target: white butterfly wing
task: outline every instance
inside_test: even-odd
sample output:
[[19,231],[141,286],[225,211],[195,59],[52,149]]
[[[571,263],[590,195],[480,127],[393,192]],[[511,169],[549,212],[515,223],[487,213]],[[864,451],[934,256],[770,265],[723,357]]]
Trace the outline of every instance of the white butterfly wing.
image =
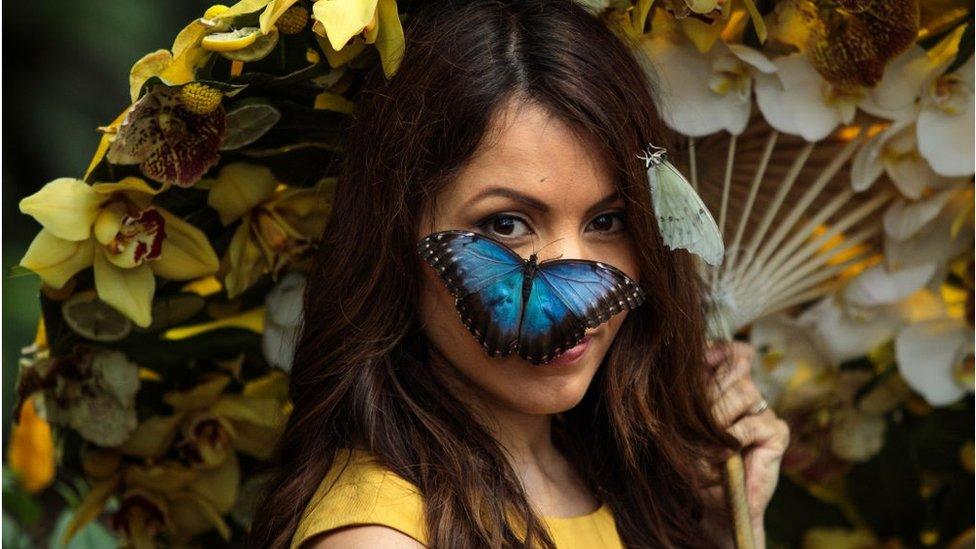
[[724,245],[721,234],[713,217],[695,190],[680,172],[666,161],[649,168],[648,173],[654,208],[665,244],[672,249],[685,249],[700,256],[710,265],[720,265],[724,256]]

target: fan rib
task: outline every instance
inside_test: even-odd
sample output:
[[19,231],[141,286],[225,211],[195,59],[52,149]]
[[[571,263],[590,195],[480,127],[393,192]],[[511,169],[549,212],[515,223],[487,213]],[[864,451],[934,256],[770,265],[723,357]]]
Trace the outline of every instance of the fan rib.
[[[731,248],[733,250],[738,250],[749,218],[752,212],[757,194],[765,175],[771,156],[779,135],[778,131],[772,131],[768,138],[758,167],[752,181],[749,194],[738,224],[737,230]],[[734,270],[738,259],[738,254],[733,253],[728,257],[727,261],[723,263],[723,269],[730,271]],[[713,284],[717,279],[717,271],[713,276]],[[731,176],[731,174],[727,174],[727,181]]]
[[[807,143],[795,158],[787,174],[781,183],[776,195],[771,203],[767,208],[759,229],[753,234],[748,248],[753,254],[769,229],[782,204],[803,168],[814,147],[815,143]],[[754,269],[754,256],[747,265],[735,269],[732,283],[732,287],[738,287],[744,278],[748,277]]]
[[[831,225],[829,229],[809,242],[775,270],[770,276],[770,280],[777,280],[786,274],[794,270],[800,262],[815,254],[829,239],[841,233],[878,209],[889,201],[892,196],[891,192],[886,189],[847,214]],[[836,201],[841,200],[846,201],[854,192],[849,189],[837,196]],[[805,232],[801,234],[809,234]]]
[[[792,209],[785,220],[781,223],[771,238],[764,244],[755,261],[746,272],[750,276],[769,276],[765,273],[769,256],[777,251],[777,247],[793,228],[809,206],[854,152],[863,139],[863,132],[856,138],[851,140],[817,177]],[[805,234],[801,232],[793,240],[800,238],[805,238]]]
[[[793,283],[805,277],[813,270],[821,267],[840,254],[874,236],[881,231],[879,225],[870,225],[861,231],[852,235],[841,244],[822,254],[816,255],[813,260],[808,262],[781,279],[774,280],[770,286],[767,294],[767,299],[774,300],[784,299],[784,294],[788,291],[795,293],[805,290],[811,284]],[[844,262],[856,262],[870,258],[873,254],[873,250],[867,249],[859,252]]]

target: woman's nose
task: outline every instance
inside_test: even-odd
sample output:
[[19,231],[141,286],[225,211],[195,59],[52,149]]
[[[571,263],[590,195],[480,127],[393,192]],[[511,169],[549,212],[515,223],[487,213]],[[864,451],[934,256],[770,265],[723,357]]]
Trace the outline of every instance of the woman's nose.
[[588,259],[585,247],[578,234],[558,234],[552,236],[542,243],[542,247],[538,250],[537,255],[538,262],[555,259]]

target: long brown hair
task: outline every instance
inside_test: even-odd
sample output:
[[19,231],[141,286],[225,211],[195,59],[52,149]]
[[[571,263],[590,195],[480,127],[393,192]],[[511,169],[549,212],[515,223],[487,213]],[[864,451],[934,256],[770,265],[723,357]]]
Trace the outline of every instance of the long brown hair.
[[[388,81],[377,67],[366,79],[350,123],[331,217],[309,274],[304,300],[305,317],[291,374],[292,413],[276,451],[276,472],[252,524],[251,541],[256,547],[287,547],[302,513],[341,447],[364,446],[386,467],[416,485],[424,497],[430,547],[519,546],[551,542],[500,447],[463,404],[446,391],[429,366],[431,348],[416,315],[423,276],[415,248],[422,211],[483,142],[491,117],[506,100],[534,101],[571,126],[607,160],[624,200],[648,302],[629,313],[581,403],[554,419],[554,441],[574,463],[594,494],[611,507],[622,540],[628,547],[705,546],[697,521],[701,516],[699,460],[712,458],[714,448],[737,447],[734,439],[715,425],[704,396],[708,374],[704,355],[703,284],[689,254],[665,249],[659,236],[640,153],[647,143],[665,144],[667,140],[654,106],[652,85],[629,44],[572,0],[456,0],[418,3],[405,20],[406,53],[398,72]],[[525,523],[515,529],[505,519],[512,512]]]

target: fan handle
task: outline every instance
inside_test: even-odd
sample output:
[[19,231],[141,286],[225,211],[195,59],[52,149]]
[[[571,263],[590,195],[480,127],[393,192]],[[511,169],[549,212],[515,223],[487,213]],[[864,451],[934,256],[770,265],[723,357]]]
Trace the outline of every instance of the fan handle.
[[736,549],[755,549],[755,544],[751,524],[745,485],[744,463],[741,454],[737,452],[726,460],[726,491],[728,502],[732,512],[735,544]]

